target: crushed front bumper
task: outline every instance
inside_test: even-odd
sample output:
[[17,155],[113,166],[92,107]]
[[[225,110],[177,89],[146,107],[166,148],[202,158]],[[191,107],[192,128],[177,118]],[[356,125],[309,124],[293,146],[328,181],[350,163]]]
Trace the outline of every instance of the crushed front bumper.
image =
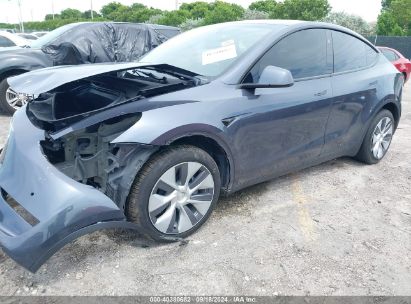
[[74,181],[59,171],[47,161],[41,150],[40,141],[44,139],[44,131],[33,126],[27,117],[23,107],[14,116],[7,144],[0,158],[0,245],[7,254],[18,263],[30,271],[34,272],[52,255],[67,243],[80,236],[99,229],[118,227],[130,228],[131,223],[126,222],[124,214],[115,203],[102,193],[94,188]]

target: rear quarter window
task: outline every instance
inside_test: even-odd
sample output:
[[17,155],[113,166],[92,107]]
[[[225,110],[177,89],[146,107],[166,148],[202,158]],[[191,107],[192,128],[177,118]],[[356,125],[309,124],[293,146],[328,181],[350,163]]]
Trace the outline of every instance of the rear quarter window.
[[398,58],[396,54],[392,51],[390,50],[382,49],[382,52],[385,57],[390,61],[392,62],[397,60]]
[[336,31],[332,31],[333,44],[334,54],[334,72],[336,73],[350,71],[365,68],[373,65],[376,61],[378,57],[378,53],[371,47],[359,39],[351,35]]

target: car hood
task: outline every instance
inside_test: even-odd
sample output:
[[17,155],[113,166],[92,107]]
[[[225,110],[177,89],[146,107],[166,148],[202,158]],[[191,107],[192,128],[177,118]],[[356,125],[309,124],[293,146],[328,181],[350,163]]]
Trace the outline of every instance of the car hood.
[[119,72],[136,68],[141,67],[148,64],[132,62],[134,63],[113,63],[89,64],[70,66],[60,66],[41,69],[37,70],[17,76],[9,78],[8,83],[13,90],[17,92],[32,95],[38,95],[42,93],[48,92],[65,84],[93,76],[114,72]]

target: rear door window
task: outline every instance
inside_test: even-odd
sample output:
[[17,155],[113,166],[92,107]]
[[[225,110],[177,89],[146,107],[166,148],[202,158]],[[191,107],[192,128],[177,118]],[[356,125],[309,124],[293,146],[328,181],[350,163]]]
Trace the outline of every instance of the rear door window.
[[374,49],[359,39],[355,37],[348,34],[336,31],[332,31],[333,44],[334,56],[334,72],[336,73],[350,71],[365,68],[374,64],[377,58],[378,54]]

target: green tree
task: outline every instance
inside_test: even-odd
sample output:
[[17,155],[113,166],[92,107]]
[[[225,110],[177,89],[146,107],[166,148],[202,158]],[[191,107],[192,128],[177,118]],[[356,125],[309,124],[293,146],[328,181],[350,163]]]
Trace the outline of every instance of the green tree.
[[45,20],[50,20],[57,19],[61,18],[61,15],[59,14],[54,14],[54,18],[53,19],[53,14],[48,14],[45,16]]
[[254,20],[265,19],[269,19],[269,13],[267,12],[256,10],[248,9],[244,12],[242,20],[243,19],[246,20]]
[[358,16],[345,13],[346,12],[330,12],[322,21],[336,24],[342,26],[346,27],[365,36],[369,36],[374,35],[374,28],[362,18]]
[[[86,10],[88,11],[83,12],[82,17],[83,18],[87,19],[91,19],[91,10]],[[102,16],[101,15],[97,13],[97,12],[93,10],[93,18],[97,18]]]
[[171,26],[178,26],[188,19],[189,19],[190,15],[187,11],[183,10],[174,10],[176,11],[171,11],[165,12],[161,18],[158,21],[159,24]]
[[251,10],[254,10],[264,12],[269,14],[273,14],[275,11],[277,7],[278,3],[274,0],[262,0],[254,2],[249,6],[250,11]]
[[391,4],[392,0],[383,0],[381,1],[382,9],[383,10],[385,10],[389,9]]
[[378,16],[377,25],[377,33],[378,35],[389,36],[401,36],[405,35],[405,31],[399,26],[395,17],[392,13],[388,11],[384,11]]
[[204,21],[204,20],[200,18],[198,19],[188,19],[183,22],[183,23],[179,25],[180,28],[183,32],[186,31],[199,27],[203,25]]
[[291,19],[298,20],[315,21],[320,20],[326,17],[331,10],[331,7],[328,0],[286,0],[279,4],[274,13],[270,15],[271,18],[278,19]]
[[133,5],[130,12],[127,18],[127,21],[131,22],[142,23],[146,22],[153,16],[158,15],[162,13],[162,11],[158,9],[143,7],[137,8],[139,7],[133,7],[135,5]]
[[204,19],[204,23],[208,25],[209,24],[214,24],[224,22],[240,20],[243,15],[245,10],[240,6],[236,4],[232,4],[221,1],[217,1],[211,4],[211,11],[207,12]]
[[73,9],[69,8],[64,10],[60,12],[61,19],[72,19],[76,20],[77,19],[81,19],[83,15],[82,12],[76,9]]
[[394,35],[396,36],[411,35],[411,0],[390,0],[389,5],[388,3],[385,9],[384,6],[378,18],[377,25],[377,33],[380,35]]
[[198,19],[205,18],[206,14],[212,9],[212,5],[206,2],[199,1],[197,2],[188,3],[184,3],[180,6],[180,10],[182,10],[186,11],[190,14],[190,18],[193,19]]
[[101,14],[106,18],[111,19],[110,17],[113,13],[117,12],[121,9],[128,9],[128,7],[118,2],[112,2],[105,5],[103,6],[101,10]]

